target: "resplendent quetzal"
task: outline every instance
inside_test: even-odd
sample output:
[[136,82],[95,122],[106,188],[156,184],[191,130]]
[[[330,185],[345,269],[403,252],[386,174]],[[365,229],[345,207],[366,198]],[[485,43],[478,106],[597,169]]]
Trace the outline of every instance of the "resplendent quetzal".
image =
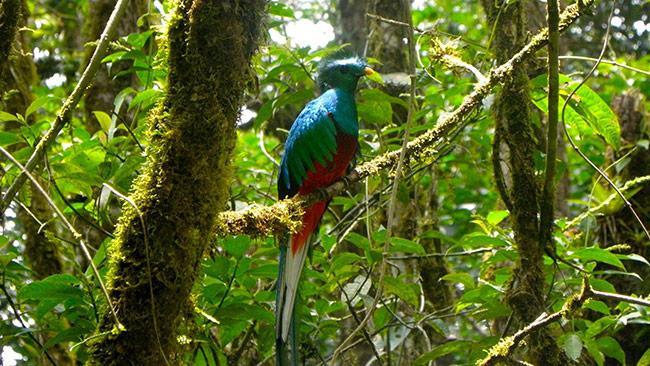
[[[379,75],[370,68],[364,60],[356,57],[340,59],[331,59],[322,61],[318,73],[318,85],[322,94],[317,98],[309,102],[300,113],[290,129],[280,167],[278,181],[278,192],[280,200],[295,195],[306,195],[333,183],[344,175],[358,149],[358,125],[355,92],[359,78],[365,75],[374,80],[380,81]],[[300,277],[308,251],[310,237],[315,230],[330,201],[319,201],[305,209],[302,222],[302,228],[290,238],[289,243],[280,244],[280,252],[276,304],[276,355],[277,365],[284,365],[286,361],[286,350],[287,340],[291,344],[292,364],[297,364],[294,307]]]

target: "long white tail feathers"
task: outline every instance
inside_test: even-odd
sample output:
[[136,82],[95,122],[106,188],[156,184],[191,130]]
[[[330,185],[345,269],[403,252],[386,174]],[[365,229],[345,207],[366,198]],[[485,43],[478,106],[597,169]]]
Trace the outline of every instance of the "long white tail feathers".
[[281,301],[282,316],[281,333],[281,337],[283,342],[287,341],[292,319],[293,310],[301,274],[305,261],[308,252],[309,240],[294,255],[291,248],[287,248],[286,259],[283,274],[282,282],[280,287],[282,296]]

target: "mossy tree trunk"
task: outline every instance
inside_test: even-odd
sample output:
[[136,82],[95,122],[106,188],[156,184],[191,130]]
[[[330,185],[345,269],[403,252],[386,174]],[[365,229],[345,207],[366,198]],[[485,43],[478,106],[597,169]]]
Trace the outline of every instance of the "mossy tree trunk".
[[[519,256],[513,279],[506,295],[506,299],[513,311],[515,318],[522,323],[529,323],[539,316],[545,309],[545,287],[543,267],[543,248],[538,241],[539,185],[535,176],[533,156],[535,149],[527,71],[524,66],[513,71],[512,77],[505,82],[497,94],[494,110],[496,123],[495,140],[500,142],[499,146],[494,145],[495,153],[507,150],[506,162],[511,180],[500,194],[505,194],[504,201],[508,202]],[[527,33],[526,16],[526,2],[522,1],[508,4],[491,0],[481,0],[491,28],[494,27],[494,38],[490,48],[495,55],[497,64],[502,64],[526,44]],[[531,337],[530,347],[527,353],[528,357],[533,364],[544,365],[566,365],[570,363],[564,354],[557,346],[554,339],[547,330],[541,330]]]
[[[109,291],[120,321],[127,330],[99,339],[92,347],[92,365],[165,365],[164,353],[170,364],[177,364],[177,329],[189,304],[191,289],[197,275],[199,264],[207,245],[212,242],[216,216],[224,207],[228,194],[227,186],[231,176],[231,155],[235,142],[235,122],[238,117],[244,88],[248,79],[250,59],[256,48],[264,5],[264,0],[180,0],[169,23],[168,40],[169,77],[167,95],[150,117],[150,144],[147,161],[133,188],[131,198],[138,210],[126,203],[110,253]],[[103,316],[100,332],[113,331],[116,325],[108,310]]]

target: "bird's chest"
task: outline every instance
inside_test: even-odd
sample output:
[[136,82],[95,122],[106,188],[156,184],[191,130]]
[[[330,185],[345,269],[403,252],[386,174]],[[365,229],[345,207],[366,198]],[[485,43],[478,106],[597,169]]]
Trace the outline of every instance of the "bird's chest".
[[324,166],[319,163],[314,164],[315,169],[308,172],[307,176],[298,192],[303,195],[311,193],[316,190],[330,185],[342,177],[345,173],[357,150],[358,143],[357,136],[350,135],[343,132],[339,132],[336,137],[337,143],[337,149],[331,162]]

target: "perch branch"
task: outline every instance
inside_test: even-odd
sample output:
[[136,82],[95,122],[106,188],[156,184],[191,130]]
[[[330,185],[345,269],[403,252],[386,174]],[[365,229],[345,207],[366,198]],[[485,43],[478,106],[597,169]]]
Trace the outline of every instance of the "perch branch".
[[101,61],[107,51],[110,41],[113,37],[120,19],[125,11],[128,0],[118,0],[102,34],[89,63],[75,88],[62,105],[53,124],[37,145],[24,167],[25,171],[20,173],[5,193],[0,204],[0,216],[4,215],[5,211],[8,207],[17,193],[28,179],[26,172],[32,172],[43,158],[48,147],[50,146],[64,126],[70,121],[73,111],[93,79],[101,64]]
[[[402,149],[398,149],[377,157],[359,166],[343,179],[332,184],[320,192],[297,198],[287,199],[265,207],[255,206],[241,211],[220,213],[218,220],[217,235],[247,234],[253,236],[262,236],[296,231],[300,227],[298,222],[302,215],[301,208],[320,200],[331,198],[343,192],[348,184],[355,183],[366,177],[392,167],[397,163]],[[451,113],[442,118],[436,126],[406,144],[406,162],[415,162],[428,160],[438,152],[432,147],[435,143],[445,138],[481,105],[482,100],[488,95],[495,86],[508,78],[513,70],[547,44],[549,31],[545,28],[532,38],[529,43],[505,63],[492,69],[484,80],[477,83],[475,89],[463,99],[462,104]],[[559,31],[564,31],[593,4],[595,0],[583,0],[566,7],[560,18]]]

